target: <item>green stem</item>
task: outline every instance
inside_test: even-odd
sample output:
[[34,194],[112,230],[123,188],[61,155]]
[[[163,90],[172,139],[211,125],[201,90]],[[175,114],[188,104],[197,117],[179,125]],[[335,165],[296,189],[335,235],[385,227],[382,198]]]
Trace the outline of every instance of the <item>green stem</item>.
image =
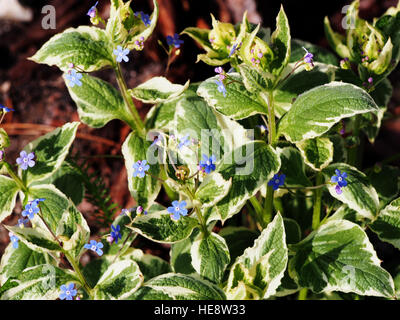
[[299,292],[298,296],[298,300],[307,300],[307,295],[308,289],[306,288],[302,288]]
[[274,205],[277,211],[279,211],[282,215],[284,210],[283,208],[282,199],[280,198],[275,198],[274,201]]
[[265,228],[272,219],[273,209],[274,191],[272,187],[271,186],[267,186],[267,194],[264,203],[264,213],[262,217],[263,217],[263,228]]
[[[348,157],[348,161],[350,165],[355,166],[357,167],[358,163],[359,150],[359,146],[357,143],[357,145],[350,149],[349,150]],[[354,124],[353,136],[359,139],[360,131],[360,127],[361,117],[360,115],[356,115],[355,119]]]
[[[314,203],[313,213],[312,222],[312,229],[315,230],[319,227],[320,223],[320,219],[322,202],[322,190],[323,189],[319,188],[315,190]],[[316,178],[316,184],[319,185],[322,183],[323,178],[322,173],[318,172]]]
[[3,163],[3,164],[6,168],[8,172],[8,173],[12,179],[16,182],[22,191],[27,192],[28,190],[24,183],[22,181],[14,172],[10,164],[6,162]]
[[63,250],[63,252],[65,256],[69,262],[76,273],[81,282],[85,289],[91,299],[93,299],[93,296],[92,289],[88,284],[81,271],[78,265],[73,258],[73,257],[70,256],[69,253]]
[[132,99],[129,94],[128,91],[125,81],[123,77],[120,65],[121,64],[117,64],[117,66],[115,69],[117,81],[126,107],[129,110],[133,117],[134,127],[132,124],[128,124],[133,128],[131,129],[136,129],[140,135],[145,136],[145,129],[143,123],[135,106]]
[[254,196],[250,198],[250,201],[254,209],[256,214],[256,218],[258,222],[262,225],[262,221],[263,209],[260,203],[255,196]]
[[276,127],[275,118],[274,105],[273,96],[272,92],[268,92],[267,96],[265,97],[267,101],[268,110],[269,130],[268,135],[269,139],[269,143],[273,146],[274,146],[276,138]]

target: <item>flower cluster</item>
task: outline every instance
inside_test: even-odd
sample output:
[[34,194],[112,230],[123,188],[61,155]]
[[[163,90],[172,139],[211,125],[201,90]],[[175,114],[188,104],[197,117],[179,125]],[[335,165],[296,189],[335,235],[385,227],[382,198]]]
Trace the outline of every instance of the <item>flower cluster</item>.
[[171,218],[176,221],[178,221],[179,220],[181,216],[186,216],[188,211],[185,207],[186,207],[187,204],[186,201],[182,201],[180,202],[175,200],[175,201],[172,202],[172,206],[168,207],[167,210],[171,215]]
[[135,40],[134,45],[136,50],[139,51],[143,50],[144,46],[144,40],[145,40],[143,36],[142,36],[137,40]]
[[20,153],[20,157],[16,159],[16,163],[19,165],[22,170],[27,170],[29,166],[31,168],[35,166],[35,161],[33,160],[35,156],[36,155],[32,152],[28,154],[27,155],[26,151],[21,151]]

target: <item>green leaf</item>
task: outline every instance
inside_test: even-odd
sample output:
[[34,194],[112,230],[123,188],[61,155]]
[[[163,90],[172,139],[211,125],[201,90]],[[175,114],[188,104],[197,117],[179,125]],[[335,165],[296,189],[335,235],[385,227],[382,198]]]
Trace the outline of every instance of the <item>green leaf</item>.
[[65,79],[71,97],[77,105],[79,116],[82,122],[94,128],[98,128],[102,127],[112,120],[119,119],[134,127],[132,120],[132,116],[126,108],[121,94],[110,84],[98,78],[85,74],[82,78],[82,86],[76,86],[72,87],[68,86],[68,81]]
[[242,256],[238,257],[231,269],[226,290],[228,299],[238,297],[244,286],[246,289],[246,297],[254,299],[266,299],[274,295],[284,275],[288,260],[288,252],[285,240],[285,229],[281,215],[277,213],[274,219],[254,242],[254,246],[245,250]]
[[184,34],[188,35],[204,48],[205,50],[210,51],[208,50],[213,50],[209,40],[209,36],[210,30],[208,29],[204,29],[193,27],[187,27],[181,32]]
[[353,292],[360,295],[373,296],[392,297],[394,293],[393,281],[389,273],[380,267],[380,262],[365,232],[357,225],[349,221],[341,220],[326,223],[298,244],[290,247],[295,253],[289,264],[289,273],[301,287],[310,289],[315,293],[335,291],[348,292]]
[[145,283],[132,297],[133,299],[142,300],[225,300],[225,296],[221,289],[209,282],[198,277],[181,274],[168,273],[157,277]]
[[335,169],[339,169],[342,172],[346,172],[348,176],[346,179],[348,185],[342,188],[342,194],[336,194],[335,185],[333,184],[328,187],[329,192],[333,197],[346,204],[365,218],[372,219],[377,215],[379,207],[379,199],[376,191],[369,181],[369,179],[361,172],[355,168],[343,163],[336,164],[332,164],[323,170],[324,175],[329,179],[335,174]]
[[267,108],[255,93],[253,94],[246,90],[245,86],[241,84],[242,80],[241,76],[236,73],[232,73],[228,76],[236,81],[226,85],[226,98],[222,93],[218,91],[218,85],[214,82],[219,79],[218,76],[210,78],[201,83],[197,91],[198,95],[204,98],[208,104],[214,108],[219,112],[236,120],[247,118],[255,114],[267,114]]
[[[149,208],[157,196],[161,188],[161,182],[153,177],[158,177],[160,173],[160,167],[158,163],[158,159],[148,159],[148,150],[152,143],[133,133],[130,133],[126,139],[122,146],[122,154],[123,154],[128,175],[128,186],[131,194],[137,202],[140,205],[146,209]],[[146,160],[150,166],[150,168],[147,172],[153,176],[146,174],[144,178],[137,177],[133,177],[133,171],[134,173],[133,165],[140,160]]]
[[[292,106],[293,103],[299,95],[317,86],[326,84],[334,80],[336,67],[316,62],[313,69],[307,72],[304,68],[298,68],[293,74],[280,84],[274,91],[274,99],[275,113],[278,117],[282,117]],[[294,64],[289,64],[286,71],[289,72],[294,68]]]
[[376,190],[382,203],[386,204],[390,201],[394,199],[399,193],[400,189],[400,168],[386,165],[384,165],[377,170],[372,170],[368,175],[369,180],[370,180],[372,185]]
[[3,286],[8,279],[18,277],[19,274],[23,272],[26,268],[33,267],[40,264],[46,263],[46,256],[42,253],[36,252],[27,247],[23,242],[18,242],[18,248],[14,248],[12,244],[10,243],[5,250],[4,254],[2,255],[0,267],[0,285]]
[[82,201],[85,194],[85,190],[83,182],[82,177],[78,172],[64,162],[64,163],[61,167],[56,173],[51,176],[50,183],[54,185],[58,189],[69,198],[72,200],[75,205],[79,205]]
[[370,226],[371,230],[378,234],[379,238],[383,241],[390,243],[398,249],[400,249],[400,198],[393,201],[380,212],[377,218],[373,222]]
[[129,90],[129,93],[135,98],[145,103],[149,103],[154,104],[167,101],[172,99],[178,96],[189,87],[190,81],[186,81],[185,85],[174,84],[170,82],[170,81],[163,77],[154,77],[149,80],[141,84],[135,88]]
[[[40,206],[42,216],[53,232],[57,231],[58,224],[61,219],[64,212],[69,207],[69,203],[68,199],[65,195],[52,185],[46,185],[37,185],[29,188],[28,200],[32,201],[35,199],[43,198],[46,200],[39,203],[39,208]],[[37,225],[41,226],[43,229],[47,229],[43,224],[41,220],[35,215],[33,222]]]
[[59,268],[49,264],[41,264],[26,269],[20,273],[16,279],[10,279],[11,285],[9,289],[1,293],[1,300],[54,300],[58,298],[60,293],[60,286],[70,283],[79,283],[79,280],[75,276],[72,271]]
[[276,29],[271,36],[271,42],[275,49],[277,59],[272,62],[272,67],[274,75],[279,75],[288,63],[290,58],[291,52],[291,40],[289,23],[286,15],[282,5],[276,19]]
[[190,251],[195,238],[200,234],[200,230],[196,228],[189,237],[179,242],[171,244],[170,257],[170,264],[172,268],[175,273],[179,273],[193,275],[197,274],[193,267],[191,263],[192,260]]
[[200,185],[195,194],[195,198],[201,202],[203,208],[211,207],[218,203],[221,199],[225,197],[229,191],[231,187],[232,179],[226,180],[224,179],[221,174],[217,172],[213,172],[207,176]]
[[326,132],[336,123],[345,118],[351,117],[355,115],[379,110],[377,106],[369,94],[362,89],[354,85],[337,82],[332,82],[325,85],[319,86],[304,93],[297,98],[292,107],[279,123],[278,135],[284,135],[290,142],[295,142],[320,136]]
[[32,250],[43,253],[44,252],[48,252],[61,251],[62,249],[49,232],[45,230],[37,228],[21,228],[17,226],[13,227],[4,225],[4,227],[15,235],[28,247]]
[[220,231],[219,236],[223,237],[229,249],[230,257],[230,263],[228,264],[228,268],[235,262],[236,258],[242,255],[245,249],[253,245],[255,240],[259,235],[259,233],[251,230],[244,227],[237,227],[229,226],[224,228]]
[[292,39],[291,44],[291,53],[290,62],[296,62],[303,58],[306,53],[303,47],[315,56],[313,58],[314,63],[317,62],[330,65],[338,66],[339,62],[336,55],[325,49],[321,47],[308,42],[297,39]]
[[207,279],[218,284],[221,282],[225,270],[230,261],[229,250],[225,241],[222,237],[212,232],[212,233],[205,235],[201,233],[196,237],[192,245],[191,249],[192,265],[198,274]]
[[177,221],[173,220],[168,212],[165,210],[163,211],[158,211],[141,216],[137,216],[129,227],[143,236],[153,241],[164,243],[174,243],[185,239],[190,236],[193,230],[198,224],[197,219],[188,216],[182,217]]
[[338,33],[334,32],[330,25],[330,23],[328,17],[324,17],[324,28],[326,37],[331,47],[335,50],[337,54],[343,58],[350,58],[351,54],[349,48],[344,44],[345,40],[343,36]]
[[63,240],[63,249],[67,251],[78,261],[82,254],[84,250],[84,245],[89,242],[90,232],[89,226],[80,211],[76,208],[74,204],[70,200],[69,207],[63,213],[61,218],[58,222],[58,224],[56,232],[56,236]]
[[0,222],[9,216],[12,212],[14,208],[16,202],[16,198],[19,190],[19,187],[14,180],[5,176],[0,175]]
[[245,87],[248,91],[252,93],[256,93],[256,94],[267,90],[271,86],[271,82],[268,78],[267,80],[258,69],[253,68],[246,64],[243,63],[238,66],[238,68],[241,76]]
[[343,204],[337,209],[335,213],[328,218],[327,221],[340,220],[347,220],[362,226],[363,222],[366,219],[360,215],[354,210],[350,208],[345,204]]
[[333,144],[329,138],[319,137],[314,139],[304,140],[297,143],[296,144],[300,151],[306,164],[314,170],[319,171],[328,166],[332,162],[333,158]]
[[146,254],[140,249],[129,248],[129,251],[125,255],[121,256],[121,259],[130,259],[136,262],[138,265],[142,274],[143,274],[145,282],[159,275],[167,273],[172,272],[171,267],[166,261],[156,256],[150,254]]
[[142,284],[143,280],[143,276],[136,262],[132,260],[121,260],[110,265],[97,283],[93,290],[95,299],[102,300],[125,300],[137,290]]
[[24,149],[27,153],[34,152],[35,154],[35,166],[24,171],[20,170],[20,176],[22,171],[22,177],[25,177],[28,185],[45,179],[52,175],[55,171],[59,169],[68,153],[69,149],[73,142],[80,122],[71,122],[73,123],[68,123],[42,136],[28,144]]
[[293,244],[298,242],[301,240],[302,236],[301,228],[300,227],[296,220],[289,218],[283,218],[284,225],[285,229],[286,241],[287,244]]
[[81,26],[77,28],[70,28],[61,33],[57,34],[44,44],[40,50],[30,59],[38,63],[46,64],[51,66],[55,65],[65,72],[69,69],[69,64],[73,63],[74,67],[85,72],[91,72],[102,69],[107,66],[115,66],[114,57],[112,51],[113,47],[105,31],[99,28],[86,26]]
[[255,195],[266,182],[272,178],[273,174],[279,170],[280,165],[280,161],[273,148],[261,141],[252,141],[244,145],[225,155],[223,159],[217,164],[216,171],[220,173],[225,180],[232,178],[232,186],[227,195],[213,208],[224,222],[228,219],[238,212],[239,212],[249,198]]
[[86,265],[83,267],[82,272],[85,279],[91,288],[95,287],[98,281],[101,277],[106,271],[111,264],[113,260],[110,259],[110,257],[103,254],[102,258],[95,259],[91,261]]
[[281,149],[279,147],[277,151],[280,157],[281,163],[280,171],[286,175],[285,182],[286,186],[311,186],[311,181],[307,177],[305,173],[305,165],[301,153],[296,148],[292,147],[285,147]]

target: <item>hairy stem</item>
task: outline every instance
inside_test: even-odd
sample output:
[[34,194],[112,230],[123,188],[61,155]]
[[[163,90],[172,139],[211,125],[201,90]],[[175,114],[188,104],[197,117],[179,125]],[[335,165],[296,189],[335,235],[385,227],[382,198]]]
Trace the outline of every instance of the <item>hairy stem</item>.
[[92,289],[87,282],[82,273],[80,269],[78,264],[70,254],[64,250],[63,251],[63,252],[65,256],[71,265],[73,269],[77,275],[81,282],[84,288],[91,299],[93,299],[93,296]]
[[6,162],[3,163],[5,164],[3,164],[7,170],[7,171],[11,178],[15,181],[22,191],[27,192],[28,190],[24,183],[23,182],[14,172],[10,164]]
[[307,300],[307,296],[308,290],[307,288],[302,288],[299,292],[298,296],[298,300]]
[[[359,163],[359,146],[357,143],[357,145],[350,149],[349,148],[348,159],[349,164],[353,166],[358,167]],[[360,139],[360,128],[361,116],[356,114],[354,124],[353,136],[357,138],[358,139]]]
[[264,213],[262,217],[263,217],[263,228],[265,228],[272,219],[273,209],[274,192],[273,187],[269,186],[267,186],[267,194],[264,203]]

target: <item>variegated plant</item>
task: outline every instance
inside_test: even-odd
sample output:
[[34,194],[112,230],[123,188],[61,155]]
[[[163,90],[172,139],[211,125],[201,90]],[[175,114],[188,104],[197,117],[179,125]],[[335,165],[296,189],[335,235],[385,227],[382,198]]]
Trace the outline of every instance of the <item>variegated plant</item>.
[[[268,299],[318,299],[371,296],[395,299],[397,294],[393,278],[397,269],[384,270],[366,231],[367,227],[382,240],[400,249],[400,170],[387,164],[362,170],[363,140],[375,141],[392,92],[388,77],[400,60],[400,4],[371,23],[358,17],[358,0],[350,6],[346,18],[353,25],[344,36],[333,31],[327,18],[325,24],[327,38],[341,60],[325,49],[291,37],[289,23],[283,8],[278,12],[275,31],[249,22],[245,14],[241,23],[235,25],[218,21],[212,16],[212,30],[188,27],[182,33],[194,39],[206,51],[197,60],[215,67],[216,75],[199,83],[174,84],[165,78],[157,76],[134,88],[127,88],[121,68],[131,50],[141,50],[157,24],[158,5],[155,0],[153,15],[133,11],[131,1],[112,0],[109,20],[103,21],[94,5],[88,13],[93,24],[103,24],[105,28],[90,26],[72,28],[52,37],[30,60],[59,67],[83,123],[98,129],[114,119],[122,120],[132,129],[122,146],[130,193],[137,203],[135,208],[123,209],[112,225],[109,233],[90,241],[90,229],[83,215],[77,208],[83,197],[82,186],[70,187],[71,179],[63,164],[75,137],[79,123],[69,123],[27,145],[17,160],[18,172],[14,171],[3,150],[9,146],[8,133],[0,129],[0,221],[13,214],[18,196],[23,207],[22,216],[17,226],[3,225],[10,233],[11,242],[2,257],[0,267],[0,299],[7,299]],[[131,246],[137,235],[171,246],[169,262]],[[176,34],[167,38],[167,48],[159,41],[168,55],[167,71],[183,42]],[[118,88],[89,73],[106,68],[115,71]],[[132,98],[154,105],[143,122]],[[79,263],[86,249],[99,255],[84,267]],[[156,202],[163,189],[170,200]],[[2,115],[13,110],[2,106]]]

